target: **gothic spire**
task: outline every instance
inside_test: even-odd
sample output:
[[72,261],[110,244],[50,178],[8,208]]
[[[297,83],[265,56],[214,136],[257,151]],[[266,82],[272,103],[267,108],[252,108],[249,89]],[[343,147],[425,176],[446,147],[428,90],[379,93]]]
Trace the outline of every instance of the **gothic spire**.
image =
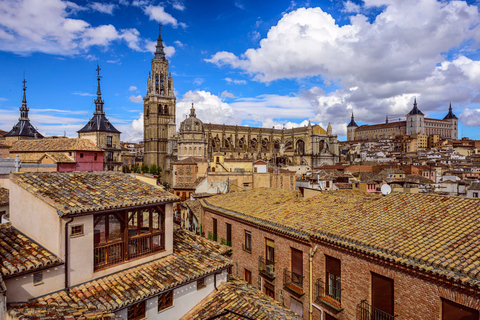
[[23,85],[23,94],[22,105],[20,108],[20,119],[18,120],[29,120],[28,117],[28,112],[29,110],[27,106],[26,93],[26,81],[24,76]]
[[102,78],[99,73],[101,69],[98,64],[98,61],[97,64],[97,70],[96,68],[97,74],[97,83],[98,81],[97,88],[97,99],[93,102],[95,102],[95,113],[93,114],[104,114],[103,110],[103,106],[104,102],[101,97],[100,79]]
[[386,119],[385,123],[388,124],[388,115],[386,115]]
[[165,59],[165,54],[164,50],[163,41],[161,37],[161,23],[159,23],[159,35],[157,39],[156,51],[155,54],[154,58],[157,59]]
[[448,114],[444,117],[444,120],[451,119],[458,119],[453,113],[452,107],[450,102],[449,110]]

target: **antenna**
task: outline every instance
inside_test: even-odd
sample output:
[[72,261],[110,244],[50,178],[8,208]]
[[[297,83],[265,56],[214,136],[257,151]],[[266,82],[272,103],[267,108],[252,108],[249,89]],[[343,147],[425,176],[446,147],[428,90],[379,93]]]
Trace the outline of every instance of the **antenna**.
[[390,186],[387,184],[383,184],[385,185],[382,185],[381,189],[382,195],[384,195],[385,196],[390,194],[392,190]]

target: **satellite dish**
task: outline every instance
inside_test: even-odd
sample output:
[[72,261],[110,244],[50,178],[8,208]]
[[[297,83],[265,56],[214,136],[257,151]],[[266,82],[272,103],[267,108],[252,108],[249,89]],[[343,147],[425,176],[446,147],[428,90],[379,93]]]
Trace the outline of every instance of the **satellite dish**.
[[392,190],[390,186],[388,184],[384,184],[383,186],[382,184],[381,191],[384,196],[385,196],[390,194]]

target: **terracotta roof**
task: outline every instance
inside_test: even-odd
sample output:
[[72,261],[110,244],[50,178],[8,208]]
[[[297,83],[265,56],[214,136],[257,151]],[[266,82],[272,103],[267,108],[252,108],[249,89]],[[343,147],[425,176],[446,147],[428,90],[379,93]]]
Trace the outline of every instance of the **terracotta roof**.
[[200,200],[187,200],[182,203],[184,204],[190,209],[197,219],[199,221],[200,221],[201,213],[201,205]]
[[[283,306],[278,302],[260,291],[253,286],[237,278],[229,277],[228,282],[224,282],[218,287],[218,291],[214,291],[182,318],[182,320],[191,319],[206,319],[212,317],[219,316],[227,310],[243,315],[251,319],[261,320],[264,319],[289,320],[301,320],[302,318]],[[228,313],[215,319],[221,320],[232,319],[245,319],[232,313]]]
[[9,204],[9,190],[5,188],[1,187],[0,188],[0,206],[3,206]]
[[[82,284],[71,287],[67,290],[62,290],[39,298],[22,305],[14,305],[15,309],[25,315],[27,319],[38,319],[31,314],[38,314],[46,305],[53,310],[57,308],[71,308],[76,311],[85,310],[89,312],[112,312],[126,307],[140,300],[154,296],[217,271],[225,269],[232,265],[232,261],[222,255],[232,249],[231,248],[198,236],[185,230],[177,229],[173,233],[174,253],[171,255]],[[49,318],[40,319],[57,319],[54,314]]]
[[303,201],[296,199],[293,194],[273,189],[269,190],[255,189],[250,191],[212,197],[207,200],[216,210],[268,226],[272,229],[283,230],[293,235],[295,230],[331,242],[401,264],[472,286],[480,287],[480,231],[478,227],[480,223],[480,199],[429,194],[414,194],[394,192],[374,202],[349,196],[347,201],[324,191],[317,196]]
[[178,182],[180,183],[176,183],[174,187],[173,185],[173,189],[195,189],[195,183],[193,182]]
[[215,210],[223,212],[266,227],[270,229],[296,237],[306,239],[322,225],[338,214],[354,208],[369,201],[373,201],[373,197],[363,192],[343,191],[321,191],[322,196],[318,196],[303,200],[297,198],[297,192],[270,188],[257,188],[247,191],[243,191],[215,196],[201,200],[203,204]]
[[62,263],[60,259],[52,253],[23,234],[13,227],[12,227],[10,223],[4,223],[0,225],[0,260],[3,262],[0,266],[0,274],[4,276],[2,277],[14,275],[26,271],[34,271],[39,268],[51,265]]
[[173,201],[178,201],[178,197],[159,188],[139,180],[127,174],[108,172],[101,172],[89,173],[85,172],[59,173],[15,173],[9,178],[15,183],[58,210],[61,215],[67,215],[94,212],[108,209],[123,208]]
[[92,141],[88,139],[72,138],[61,138],[51,139],[45,138],[47,139],[24,140],[12,141],[11,144],[12,148],[11,148],[10,152],[34,152],[69,151],[95,151],[102,152],[103,150],[97,147]]
[[[83,309],[67,306],[59,306],[43,305],[36,303],[32,304],[25,304],[20,306],[16,309],[11,309],[7,312],[9,319],[16,320],[69,320],[88,320],[92,319],[113,320],[125,320],[121,317],[117,317],[114,313],[94,311],[83,308]],[[13,307],[16,307],[14,303]]]
[[334,184],[338,189],[343,190],[348,190],[352,189],[352,183],[334,183]]

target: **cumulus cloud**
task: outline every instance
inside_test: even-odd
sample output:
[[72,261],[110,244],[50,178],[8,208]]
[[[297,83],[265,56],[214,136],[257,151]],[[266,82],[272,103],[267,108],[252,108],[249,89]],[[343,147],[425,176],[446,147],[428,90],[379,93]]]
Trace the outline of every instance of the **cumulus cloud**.
[[144,8],[144,13],[148,15],[150,20],[154,20],[162,23],[163,24],[169,24],[171,25],[175,28],[179,26],[183,27],[181,28],[186,28],[186,24],[182,22],[178,22],[173,16],[166,12],[163,6],[157,6],[149,5],[145,7]]
[[131,91],[136,91],[137,89],[137,87],[132,85],[133,86],[130,86],[128,90]]
[[[138,51],[146,51],[146,41],[140,37],[138,30],[134,29],[127,29],[117,30],[112,24],[106,25],[93,26],[83,20],[71,18],[75,13],[86,8],[69,1],[53,0],[47,1],[25,0],[3,0],[0,12],[0,50],[22,54],[28,54],[32,52],[40,52],[49,54],[68,55],[84,53],[92,46],[98,46],[107,47],[115,41],[124,41],[129,48]],[[110,9],[109,5],[93,2],[91,8],[108,13]]]
[[[174,54],[176,51],[174,47],[172,46],[168,46],[164,44],[164,51],[167,58],[169,58],[174,55]],[[155,53],[156,49],[156,46],[157,42],[155,41],[150,41],[147,46],[149,52]]]
[[[225,92],[224,90],[221,94],[221,97],[235,98],[234,94],[225,90]],[[1,102],[1,97],[0,100]]]
[[[316,86],[298,93],[315,110],[313,120],[324,123],[331,121],[334,129],[338,126],[344,126],[354,108],[357,120],[365,122],[377,122],[385,120],[385,115],[404,116],[412,108],[413,96],[417,97],[420,109],[425,113],[447,111],[449,101],[456,108],[471,102],[480,94],[480,62],[465,56],[471,49],[475,49],[480,38],[479,13],[477,7],[461,1],[443,2],[428,0],[391,1],[387,0],[366,0],[363,5],[366,10],[373,8],[382,10],[373,20],[361,14],[351,15],[349,23],[340,26],[331,15],[318,8],[301,8],[285,14],[260,42],[258,48],[252,48],[239,55],[226,51],[220,51],[205,60],[220,67],[228,67],[249,73],[254,80],[266,83],[280,79],[294,79],[319,76],[327,86],[334,83],[334,90],[327,93]],[[348,0],[344,5],[346,12],[359,12],[362,8]]]
[[140,113],[138,119],[134,119],[129,125],[119,125],[118,127],[119,129],[122,133],[122,141],[134,142],[138,142],[142,140],[143,140],[144,119],[143,114],[144,113]]
[[128,99],[133,102],[136,103],[143,103],[143,99],[141,95],[133,96],[133,95],[128,98]]
[[459,119],[461,123],[467,126],[480,126],[480,109],[473,109],[465,108],[463,112],[460,114]]
[[349,0],[345,2],[344,3],[344,12],[351,13],[356,13],[360,12],[360,5],[356,4],[353,2]]
[[113,14],[113,10],[117,7],[115,4],[109,4],[98,2],[93,2],[89,4],[89,7],[93,9],[94,10],[104,13],[112,15]]
[[197,117],[205,123],[213,123],[224,124],[241,125],[241,118],[236,115],[232,106],[227,103],[223,102],[221,98],[209,92],[201,90],[195,91],[187,91],[182,98],[176,102],[177,112],[177,117],[176,121],[178,126],[183,121],[188,114],[190,114],[190,109],[193,102],[195,108]]

